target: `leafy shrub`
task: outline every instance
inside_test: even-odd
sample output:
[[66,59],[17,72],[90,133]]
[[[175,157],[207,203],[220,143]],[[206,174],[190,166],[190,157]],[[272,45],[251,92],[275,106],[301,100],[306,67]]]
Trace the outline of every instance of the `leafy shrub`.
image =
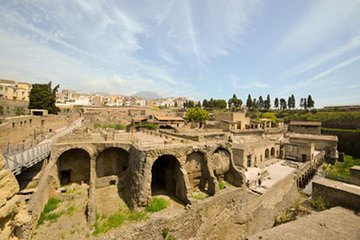
[[323,198],[320,196],[319,198],[315,199],[311,199],[310,201],[310,205],[315,209],[321,211],[321,210],[325,210],[327,207],[327,205]]
[[325,177],[336,180],[345,181],[349,179],[349,171],[352,166],[356,165],[360,165],[360,159],[354,158],[351,156],[347,155],[346,154],[343,162],[337,162],[333,165],[328,164],[324,164],[324,165],[323,169],[325,173]]

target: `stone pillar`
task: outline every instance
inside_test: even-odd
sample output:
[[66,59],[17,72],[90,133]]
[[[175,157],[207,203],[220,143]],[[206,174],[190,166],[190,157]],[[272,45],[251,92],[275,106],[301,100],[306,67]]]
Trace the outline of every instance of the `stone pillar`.
[[92,156],[90,162],[90,184],[88,202],[88,224],[92,226],[95,222],[96,218],[96,192],[95,194],[96,186],[96,157],[94,156]]

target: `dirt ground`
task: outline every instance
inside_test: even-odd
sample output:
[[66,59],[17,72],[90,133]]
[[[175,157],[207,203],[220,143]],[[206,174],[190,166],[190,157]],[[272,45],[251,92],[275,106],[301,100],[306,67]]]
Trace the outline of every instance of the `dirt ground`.
[[57,220],[53,222],[49,221],[45,221],[42,225],[38,226],[32,238],[33,240],[56,239],[78,240],[83,239],[89,239],[90,235],[86,218],[86,210],[88,195],[88,188],[86,185],[82,186],[75,184],[73,184],[66,187],[67,192],[59,194],[58,198],[62,201],[58,204],[58,207],[52,212],[60,215]]
[[[88,198],[88,185],[83,185],[73,184],[65,187],[66,192],[60,194],[56,197],[61,200],[57,208],[51,213],[57,213],[61,215],[53,222],[47,220],[37,228],[31,240],[55,239],[54,240],[60,239],[73,240],[92,239],[93,237],[92,233],[86,219],[86,209]],[[103,187],[105,188],[96,189],[97,200],[96,198],[97,215],[102,216],[108,216],[122,210],[130,211],[127,205],[122,199],[121,193],[118,192],[117,186]],[[146,221],[159,218],[170,218],[181,211],[185,211],[185,207],[174,198],[163,193],[158,193],[156,197],[165,199],[169,204],[167,208],[159,212],[148,214],[147,220],[139,220],[142,221]],[[119,227],[127,226],[137,223],[129,221]]]

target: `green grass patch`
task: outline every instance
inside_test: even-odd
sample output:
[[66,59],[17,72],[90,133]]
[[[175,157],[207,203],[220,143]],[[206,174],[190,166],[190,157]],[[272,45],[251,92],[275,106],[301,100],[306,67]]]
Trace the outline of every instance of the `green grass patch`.
[[218,183],[219,189],[222,190],[226,188],[225,182],[223,181],[222,181]]
[[111,215],[107,216],[101,216],[98,214],[96,214],[96,220],[94,226],[94,230],[93,235],[97,236],[104,233],[108,232],[109,230],[117,228],[121,226],[124,222],[129,221],[140,221],[147,218],[148,216],[147,212],[143,211],[137,212],[132,213],[129,209],[123,210],[125,209],[120,209],[119,211]]
[[222,190],[226,188],[230,188],[234,186],[232,185],[228,182],[223,180],[224,181],[220,181],[218,184],[219,189]]
[[168,207],[168,203],[165,199],[154,197],[151,202],[149,206],[144,210],[147,212],[157,212],[162,210]]
[[136,212],[132,212],[127,208],[121,208],[115,213],[108,216],[101,216],[98,214],[96,214],[96,218],[94,226],[94,230],[93,235],[97,236],[101,234],[105,233],[112,229],[120,227],[124,222],[135,221],[140,221],[149,217],[149,213],[157,212],[167,207],[168,203],[165,199],[159,198],[154,197],[152,200],[150,205],[143,211]]
[[360,159],[356,158],[353,157],[349,155],[345,155],[344,160],[343,162],[338,162],[338,161],[333,165],[329,164],[325,164],[324,163],[323,168],[325,175],[325,177],[330,179],[337,180],[342,180],[347,181],[349,178],[349,174],[350,168],[356,165],[360,165]]
[[72,216],[74,215],[76,211],[76,207],[73,205],[71,205],[67,210],[67,212],[66,210],[67,215]]
[[52,211],[56,210],[60,202],[60,199],[52,198],[50,198],[45,206],[43,211],[40,216],[37,223],[37,227],[38,227],[44,223],[46,221],[55,222],[63,213],[61,212],[55,213]]
[[199,191],[193,191],[191,195],[191,198],[195,199],[200,200],[206,199],[208,196],[207,194],[198,190]]

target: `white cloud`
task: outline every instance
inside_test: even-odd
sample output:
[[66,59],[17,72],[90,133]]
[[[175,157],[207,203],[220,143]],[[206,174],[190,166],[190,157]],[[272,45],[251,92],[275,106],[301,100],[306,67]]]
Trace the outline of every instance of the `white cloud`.
[[[138,56],[138,52],[142,50],[141,37],[148,34],[144,27],[142,22],[137,20],[137,16],[118,5],[109,5],[105,2],[91,2],[78,0],[73,2],[64,2],[60,4],[55,2],[25,3],[15,1],[7,5],[0,6],[0,12],[4,21],[0,23],[0,49],[2,57],[0,61],[0,69],[4,78],[12,78],[35,82],[46,82],[51,80],[58,83],[63,87],[70,88],[81,91],[108,91],[120,93],[130,93],[135,91],[152,89],[164,93],[181,93],[185,91],[192,92],[192,86],[174,79],[169,71],[161,66],[156,65]],[[177,61],[164,53],[164,58],[175,63]],[[26,9],[25,13],[20,9]]]
[[352,0],[342,1],[340,6],[338,0],[329,0],[325,1],[319,0],[311,1],[310,7],[304,12],[302,17],[291,29],[287,34],[284,39],[279,45],[273,54],[292,54],[301,55],[307,52],[311,52],[315,47],[320,47],[335,36],[339,36],[339,32],[346,34],[352,34],[355,29],[358,35],[359,31],[357,22],[360,20],[359,9],[360,11],[360,5],[358,0]]
[[360,47],[360,36],[356,36],[356,37],[350,39],[346,44],[334,49],[331,49],[328,51],[316,54],[314,54],[314,56],[309,57],[306,61],[288,70],[281,74],[282,77],[286,78],[290,78],[300,74],[305,73],[318,67],[345,54],[351,52]]
[[247,89],[245,90],[252,89],[266,89],[270,88],[270,85],[266,83],[260,81],[254,80],[241,80],[238,76],[231,74],[229,77],[231,85],[235,90],[238,89]]
[[[359,55],[337,64],[315,75],[310,78],[305,80],[301,80],[294,84],[289,83],[284,86],[285,87],[280,88],[280,92],[284,95],[285,95],[294,91],[298,91],[302,89],[306,89],[309,91],[313,91],[320,86],[320,88],[324,89],[325,88],[327,89],[331,87],[330,85],[338,81],[335,80],[339,80],[333,76],[336,72],[349,66],[359,61],[360,59],[360,55]],[[335,84],[337,85],[333,87],[339,88],[339,84]],[[332,79],[332,82],[329,80]]]

